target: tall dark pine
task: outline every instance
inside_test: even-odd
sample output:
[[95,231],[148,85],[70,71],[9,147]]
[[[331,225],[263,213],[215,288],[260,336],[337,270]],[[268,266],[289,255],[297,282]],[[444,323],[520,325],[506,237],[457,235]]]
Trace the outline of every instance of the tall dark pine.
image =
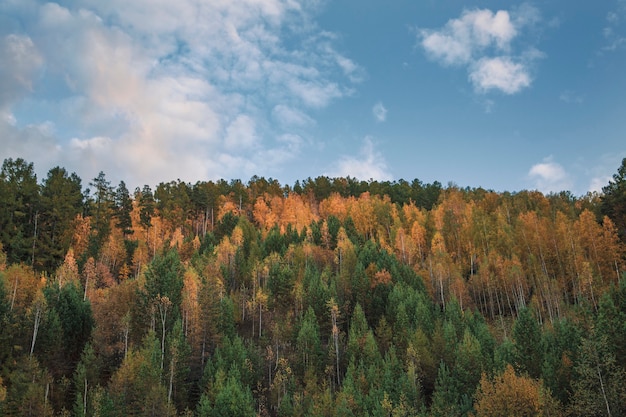
[[14,160],[10,158],[4,161],[0,173],[0,240],[3,244],[7,255],[7,264],[22,262],[32,265],[34,261],[34,252],[36,248],[39,214],[39,188],[33,165],[20,158]]
[[41,187],[41,211],[39,219],[39,228],[35,266],[49,272],[53,271],[62,263],[71,243],[72,235],[72,222],[83,210],[83,198],[81,180],[74,172],[70,176],[64,168],[56,167],[50,170]]
[[113,190],[109,182],[106,178],[104,172],[101,171],[97,177],[93,179],[89,185],[94,188],[94,196],[91,202],[92,206],[91,212],[92,218],[92,228],[94,231],[93,238],[90,244],[90,256],[96,256],[102,245],[108,237],[110,233],[110,224],[114,206],[114,197]]
[[543,356],[541,342],[541,329],[530,309],[524,307],[520,312],[514,325],[513,331],[515,362],[518,371],[527,374],[533,378],[539,378],[541,375],[541,368],[543,361]]
[[617,227],[618,233],[622,241],[626,242],[626,158],[624,158],[619,168],[617,173],[613,175],[613,179],[607,186],[603,187],[603,195],[601,201],[601,213],[609,217]]
[[133,234],[132,225],[131,214],[133,207],[133,203],[130,197],[130,194],[123,180],[119,184],[115,193],[115,215],[117,219],[116,226],[120,229],[125,237],[129,235]]
[[140,222],[146,230],[151,226],[151,220],[154,215],[155,211],[155,201],[153,193],[149,185],[144,185],[143,189],[135,194],[139,196]]

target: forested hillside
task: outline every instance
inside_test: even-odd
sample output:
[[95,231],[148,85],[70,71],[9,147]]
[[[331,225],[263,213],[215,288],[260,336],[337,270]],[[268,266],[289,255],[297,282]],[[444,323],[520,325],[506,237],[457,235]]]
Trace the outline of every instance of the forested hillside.
[[602,195],[541,194],[530,190],[511,193],[402,181],[386,182],[320,177],[287,186],[266,178],[189,184],[177,181],[129,190],[124,182],[112,186],[104,173],[86,183],[58,166],[38,181],[32,164],[20,159],[3,162],[0,178],[0,415],[13,416],[415,416],[605,416],[626,415],[626,280],[625,269],[626,159]]

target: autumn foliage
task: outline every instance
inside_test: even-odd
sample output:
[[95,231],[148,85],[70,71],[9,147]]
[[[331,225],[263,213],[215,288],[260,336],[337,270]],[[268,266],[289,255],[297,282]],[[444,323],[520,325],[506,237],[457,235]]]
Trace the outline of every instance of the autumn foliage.
[[[403,181],[383,183],[321,177],[283,187],[275,180],[253,177],[247,185],[238,180],[190,184],[179,181],[138,188],[131,194],[123,182],[114,188],[102,173],[90,183],[93,194],[76,194],[81,179],[60,169],[51,170],[47,180],[38,185],[30,163],[6,160],[0,178],[0,323],[0,414],[107,416],[130,415],[316,415],[433,415],[516,416],[603,413],[619,414],[626,391],[619,383],[626,361],[626,305],[625,252],[620,225],[601,213],[612,213],[597,195],[576,198],[568,193],[546,195],[531,191],[505,193]],[[69,209],[64,199],[76,202]]]

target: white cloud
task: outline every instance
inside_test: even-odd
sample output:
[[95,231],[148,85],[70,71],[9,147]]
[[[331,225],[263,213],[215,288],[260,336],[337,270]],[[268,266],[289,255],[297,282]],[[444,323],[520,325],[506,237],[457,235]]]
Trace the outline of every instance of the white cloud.
[[576,92],[569,90],[565,90],[559,94],[559,100],[565,103],[570,104],[582,104],[584,100],[583,96],[576,93]]
[[486,92],[493,89],[499,90],[507,94],[514,94],[531,84],[531,79],[523,64],[513,62],[511,58],[507,57],[497,57],[495,58],[481,58],[471,67],[469,77],[476,90],[480,92]]
[[32,90],[34,79],[38,70],[42,64],[42,59],[33,42],[30,37],[21,35],[10,34],[0,38],[0,111],[8,109],[10,105],[22,96]]
[[386,120],[387,114],[387,110],[382,103],[383,102],[377,102],[372,109],[372,112],[377,122],[383,122]]
[[517,31],[510,19],[509,12],[501,10],[495,13],[487,9],[479,10],[464,11],[459,19],[451,19],[441,30],[424,30],[420,32],[422,45],[428,54],[434,59],[448,65],[461,65],[469,63],[475,54],[491,46],[501,50],[508,50],[511,40],[516,36]]
[[601,52],[611,52],[617,50],[624,49],[626,46],[626,33],[622,24],[622,22],[626,17],[626,2],[622,1],[618,1],[615,9],[608,12],[606,16],[606,26],[602,29],[602,33],[607,42],[604,47],[601,48]]
[[[195,1],[143,0],[73,0],[65,3],[10,2],[3,5],[3,22],[11,22],[0,29],[0,132],[5,132],[0,158],[15,157],[16,151],[43,171],[60,164],[86,178],[93,178],[101,170],[132,185],[152,184],[177,178],[186,181],[266,175],[281,169],[276,164],[292,160],[302,154],[304,146],[316,145],[301,139],[302,130],[315,125],[314,112],[329,105],[333,101],[352,94],[352,84],[364,79],[364,71],[357,63],[337,51],[333,34],[321,30],[313,21],[318,5],[290,0]],[[56,122],[47,132],[26,124],[12,108],[26,96],[42,113],[28,117]],[[20,36],[11,32],[13,27],[20,28]]]
[[274,107],[272,111],[272,116],[281,126],[286,127],[303,127],[313,125],[315,124],[315,120],[313,119],[305,113],[297,109],[283,104],[279,104]]
[[336,168],[326,175],[334,177],[346,177],[348,176],[362,180],[368,180],[372,179],[384,181],[385,180],[390,180],[393,178],[388,169],[387,164],[383,155],[375,149],[373,141],[370,137],[366,137],[358,156],[343,156],[337,163]]
[[529,179],[532,180],[536,189],[544,193],[554,192],[558,192],[571,189],[573,183],[570,176],[561,165],[553,161],[552,157],[546,157],[543,161],[532,166],[529,171],[528,174]]
[[591,179],[588,189],[589,192],[592,192],[601,193],[603,188],[608,185],[612,178],[611,176],[607,175],[608,176],[595,177]]
[[609,182],[614,180],[613,176],[617,171],[621,165],[623,157],[626,153],[622,151],[609,154],[602,155],[594,161],[588,161],[583,164],[585,175],[591,178],[587,191],[600,193],[603,187],[607,186]]
[[531,63],[544,55],[533,48],[513,54],[513,42],[520,34],[524,28],[537,22],[540,18],[538,9],[526,4],[512,11],[500,10],[496,12],[486,9],[465,10],[459,18],[450,20],[440,29],[423,29],[418,32],[418,41],[429,57],[444,66],[459,66],[468,69],[469,78],[476,92],[483,93],[493,90],[498,90],[507,94],[514,94],[530,86],[532,79],[530,72]]
[[244,115],[240,115],[226,128],[225,143],[226,149],[233,151],[255,148],[258,144],[259,138],[256,132],[255,122],[251,117]]

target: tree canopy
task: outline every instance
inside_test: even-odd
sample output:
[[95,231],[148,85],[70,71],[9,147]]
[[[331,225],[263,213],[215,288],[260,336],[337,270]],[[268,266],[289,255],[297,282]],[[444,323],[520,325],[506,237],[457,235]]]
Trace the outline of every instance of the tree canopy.
[[3,163],[0,177],[0,415],[116,416],[121,415],[207,416],[358,415],[426,416],[557,415],[622,415],[625,409],[626,288],[623,203],[626,162],[599,196],[575,197],[567,193],[544,195],[536,191],[502,192],[403,181],[366,181],[322,176],[283,186],[273,179],[202,181],[192,184],[179,181],[137,187],[132,194],[123,180],[115,188],[102,171],[84,191],[81,178],[57,166],[39,183],[30,162],[9,159]]

